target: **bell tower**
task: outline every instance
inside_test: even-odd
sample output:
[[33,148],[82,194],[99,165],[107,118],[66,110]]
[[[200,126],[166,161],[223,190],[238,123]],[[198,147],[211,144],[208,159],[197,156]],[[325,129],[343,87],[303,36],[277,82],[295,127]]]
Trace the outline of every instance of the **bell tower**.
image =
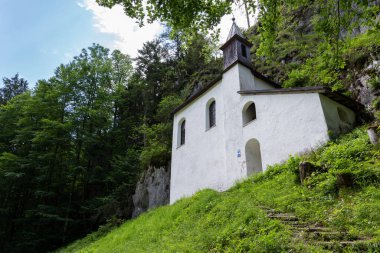
[[235,22],[235,18],[233,18],[233,23],[231,28],[226,42],[219,48],[223,51],[224,65],[223,71],[227,69],[231,66],[238,62],[249,67],[251,67],[250,49],[252,45],[243,35],[238,27]]

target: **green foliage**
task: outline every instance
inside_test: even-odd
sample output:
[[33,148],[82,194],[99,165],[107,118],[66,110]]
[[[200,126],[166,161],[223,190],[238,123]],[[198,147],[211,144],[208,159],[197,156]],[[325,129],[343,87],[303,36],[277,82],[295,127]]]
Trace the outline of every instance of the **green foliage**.
[[[300,186],[297,182],[295,173],[298,169],[299,157],[291,158],[286,164],[273,166],[264,174],[255,176],[252,191],[256,191],[260,203],[285,211],[290,211],[307,220],[316,221],[334,226],[342,230],[346,230],[360,236],[380,235],[380,220],[377,216],[373,216],[371,212],[379,213],[380,207],[377,195],[380,183],[380,174],[379,149],[369,144],[368,137],[364,129],[358,129],[337,140],[301,158],[323,166],[325,171],[314,174],[306,180],[305,186]],[[352,175],[354,180],[354,188],[340,188],[337,184],[337,174],[348,173]],[[371,224],[374,226],[367,226],[363,223]],[[364,211],[367,206],[371,210]],[[362,212],[361,216],[354,215]],[[371,217],[368,219],[363,216]],[[371,190],[372,194],[368,195]]]
[[[365,67],[368,62],[373,54],[375,55],[380,53],[380,29],[374,27],[363,34],[355,37],[348,41],[348,45],[344,51],[344,57],[350,67],[358,69]],[[370,81],[371,85],[374,89],[378,89],[377,80],[377,75],[373,75],[376,73],[368,73],[372,75],[372,80]]]
[[331,86],[333,90],[339,90],[343,89],[341,81],[339,77],[340,72],[344,67],[345,62],[339,59],[339,65],[337,65],[336,60],[333,56],[333,50],[329,44],[324,43],[319,45],[320,47],[317,52],[317,56],[313,58],[307,59],[305,64],[298,68],[289,72],[288,78],[284,83],[284,87],[301,87],[306,85],[311,86]]
[[139,115],[139,119],[140,125],[136,124],[137,133],[142,137],[142,149],[140,157],[140,164],[143,169],[149,166],[167,166],[171,156],[172,122],[172,117],[171,112],[197,87],[205,84],[214,78],[219,73],[221,66],[221,62],[216,60],[211,57],[212,47],[207,39],[206,39],[198,33],[191,38],[188,46],[183,46],[179,40],[171,41],[164,35],[159,39],[144,44],[138,55],[136,72],[131,79],[129,89],[136,89],[138,93],[132,100],[136,100],[140,99],[142,103],[140,108],[136,108],[134,115]]
[[[379,26],[376,16],[379,11],[379,7],[364,1],[351,0],[311,1],[305,0],[295,1],[291,0],[282,2],[276,1],[261,1],[260,19],[258,25],[248,31],[248,37],[254,43],[253,50],[253,65],[257,70],[286,87],[319,86],[328,86],[337,91],[345,91],[358,79],[357,75],[367,74],[371,77],[370,82],[372,87],[376,90],[379,72],[367,68],[379,54]],[[365,27],[369,27],[368,33],[358,33]]]
[[61,252],[106,252],[110,249],[116,252],[132,250],[136,252],[279,252],[289,249],[290,233],[280,222],[268,219],[260,209],[241,192],[238,197],[235,193],[227,193],[222,195],[210,190],[206,190],[198,193],[190,199],[179,200],[174,206],[160,208],[148,212],[142,215],[137,219],[126,223],[99,240],[91,243],[89,248],[86,247],[87,239],[75,243]]
[[260,8],[260,17],[261,26],[259,27],[260,37],[261,41],[260,46],[257,51],[258,56],[267,56],[272,57],[272,51],[273,47],[276,37],[276,31],[277,25],[281,19],[281,15],[279,15],[281,4],[279,1],[265,0],[259,0],[260,4],[263,8]]
[[180,98],[179,97],[174,95],[170,95],[162,99],[159,104],[156,116],[157,120],[159,120],[163,122],[171,122],[171,112],[184,101]]
[[14,77],[8,78],[5,77],[1,80],[3,80],[3,87],[0,88],[0,106],[4,104],[8,101],[14,97],[27,91],[28,89],[28,83],[25,79],[21,78],[19,78],[19,74],[17,73]]
[[380,97],[377,97],[372,103],[372,105],[376,110],[380,110]]
[[14,97],[0,108],[1,129],[0,140],[0,188],[1,212],[0,225],[1,229],[0,250],[7,252],[38,252],[50,250],[89,232],[89,227],[101,225],[118,210],[119,217],[127,217],[132,210],[125,203],[125,199],[130,196],[139,172],[138,155],[128,151],[124,144],[125,137],[118,135],[117,127],[125,122],[120,107],[120,99],[131,70],[131,60],[116,50],[111,56],[109,50],[99,45],[95,45],[83,51],[68,64],[58,67],[54,76],[48,80],[40,80],[33,92],[14,92]]
[[146,137],[147,141],[146,145],[141,153],[140,159],[142,167],[146,167],[150,165],[154,165],[159,167],[162,166],[166,166],[170,160],[171,154],[171,145],[172,123],[160,123],[153,125],[150,127],[143,126],[141,129]]
[[125,15],[135,19],[141,26],[146,22],[151,23],[154,21],[158,21],[166,24],[173,29],[173,34],[177,34],[190,35],[194,33],[199,32],[206,34],[220,23],[221,18],[225,15],[231,13],[233,4],[239,5],[244,4],[247,13],[253,14],[256,8],[256,1],[252,0],[196,0],[187,0],[189,1],[177,0],[151,1],[132,0],[97,0],[97,3],[110,8],[117,4],[121,4],[124,8]]
[[146,139],[146,142],[140,156],[141,165],[144,169],[150,165],[159,166],[167,166],[170,160],[171,156],[171,144],[172,130],[171,113],[175,108],[181,104],[183,100],[179,97],[172,95],[163,98],[158,106],[156,117],[157,120],[164,123],[158,123],[151,126],[144,125],[139,129],[144,135]]
[[201,35],[193,35],[191,42],[185,47],[179,39],[172,41],[165,36],[144,44],[136,59],[136,68],[133,69],[130,57],[116,50],[112,51],[96,44],[84,50],[69,63],[60,65],[51,79],[39,81],[33,92],[21,92],[19,83],[26,84],[16,76],[10,85],[10,95],[5,104],[0,106],[0,214],[0,252],[34,252],[49,251],[101,227],[102,233],[109,228],[107,221],[111,219],[121,220],[130,218],[133,208],[132,196],[141,173],[147,166],[167,166],[171,154],[172,120],[170,113],[188,95],[200,73],[204,73],[202,81],[207,82],[214,78],[221,68],[221,62],[211,56],[213,45]]
[[[131,249],[135,252],[325,252],[322,248],[310,245],[307,241],[291,239],[291,230],[277,221],[269,220],[259,206],[266,206],[285,212],[293,212],[303,220],[312,223],[324,224],[342,231],[347,231],[349,236],[370,237],[374,239],[373,247],[366,248],[376,253],[380,231],[380,176],[379,147],[369,145],[365,130],[362,127],[302,157],[290,157],[286,163],[272,166],[264,173],[255,175],[224,192],[220,193],[210,190],[204,190],[197,193],[192,197],[179,200],[173,205],[151,210],[134,220],[127,222],[120,227],[99,238],[92,234],[57,252],[107,252],[111,249],[116,252],[123,252]],[[299,162],[305,160],[325,166],[326,170],[314,174],[302,185],[296,181]],[[339,188],[336,183],[336,172],[353,173],[358,184],[353,188]],[[346,252],[363,252],[361,246],[355,246]],[[348,163],[347,169],[342,165]],[[356,164],[356,168],[349,165]]]
[[[369,83],[373,90],[379,90],[380,88],[380,77],[376,75],[377,76],[373,76],[369,81]],[[380,108],[375,108],[378,109]]]

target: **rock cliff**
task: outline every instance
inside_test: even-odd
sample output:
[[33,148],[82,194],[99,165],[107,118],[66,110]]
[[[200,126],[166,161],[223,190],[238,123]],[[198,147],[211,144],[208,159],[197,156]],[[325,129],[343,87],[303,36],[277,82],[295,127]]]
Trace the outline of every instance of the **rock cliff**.
[[161,168],[150,167],[144,172],[137,184],[136,187],[135,193],[132,198],[133,198],[134,210],[131,217],[136,217],[149,209],[160,206],[165,205],[169,203],[170,185],[170,164],[166,167],[159,167]]

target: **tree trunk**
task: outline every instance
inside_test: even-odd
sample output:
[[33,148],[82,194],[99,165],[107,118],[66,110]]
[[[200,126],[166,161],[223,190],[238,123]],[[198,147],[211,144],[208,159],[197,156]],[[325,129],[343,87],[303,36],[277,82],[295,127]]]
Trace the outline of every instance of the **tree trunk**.
[[244,0],[244,6],[246,14],[247,22],[248,29],[250,27],[250,23],[249,14],[248,7],[246,1],[247,0]]

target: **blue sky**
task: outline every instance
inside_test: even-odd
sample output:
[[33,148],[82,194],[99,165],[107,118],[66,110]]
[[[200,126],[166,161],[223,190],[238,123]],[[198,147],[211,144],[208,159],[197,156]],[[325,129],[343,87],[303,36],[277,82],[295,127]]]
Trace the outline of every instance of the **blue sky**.
[[85,11],[77,5],[76,1],[72,0],[32,0],[0,0],[0,16],[1,20],[0,25],[0,77],[9,77],[18,72],[21,76],[25,78],[33,85],[38,79],[47,78],[53,75],[54,68],[58,66],[60,63],[67,62],[76,51],[81,48],[86,47],[93,42],[103,43],[110,38],[96,36],[96,32],[91,22],[91,13]]
[[[55,68],[62,63],[67,63],[75,56],[79,54],[81,49],[91,46],[95,42],[112,49],[118,49],[134,58],[144,42],[151,40],[162,31],[162,25],[155,23],[139,28],[132,19],[126,17],[121,6],[117,6],[111,9],[98,6],[94,0],[0,0],[0,77],[11,77],[18,73],[22,77],[29,81],[30,87],[34,86],[38,79],[47,79],[53,76]],[[222,28],[221,39],[227,36],[231,22],[231,17],[224,17],[220,26]],[[239,25],[244,25],[244,15],[234,12]]]
[[[39,79],[45,79],[53,76],[54,70],[60,63],[67,63],[84,48],[92,45],[92,43],[98,43],[112,49],[118,48],[118,43],[123,43],[123,39],[118,35],[117,27],[115,32],[103,22],[116,23],[121,13],[114,15],[115,11],[97,6],[94,1],[64,0],[0,0],[0,77],[10,77],[17,73],[29,81],[30,86],[34,86],[35,82]],[[156,33],[158,26],[155,26],[150,32],[150,36],[143,36],[147,40],[153,38]],[[102,20],[102,15],[107,17],[107,12],[110,16],[114,16],[113,20]],[[134,26],[133,21],[125,25],[129,26]],[[96,9],[101,10],[99,16],[97,16]],[[131,33],[128,37],[133,37]],[[124,52],[131,54],[132,52]]]

